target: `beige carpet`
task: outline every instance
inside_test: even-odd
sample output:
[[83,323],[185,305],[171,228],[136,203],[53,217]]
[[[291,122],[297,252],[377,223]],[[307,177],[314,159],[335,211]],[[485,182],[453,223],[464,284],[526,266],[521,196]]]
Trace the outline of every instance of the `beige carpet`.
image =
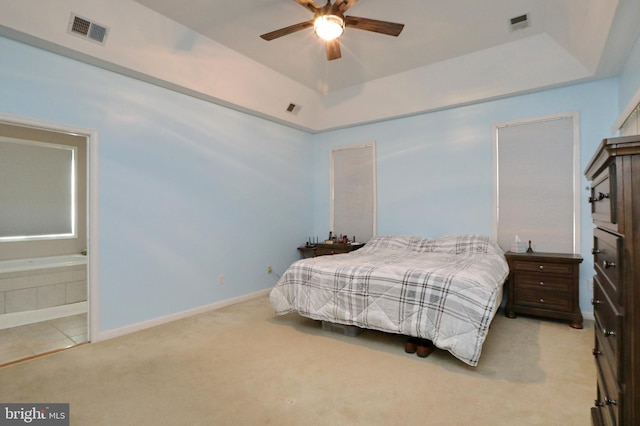
[[493,323],[478,367],[468,367],[446,352],[437,350],[425,360],[403,352],[404,337],[367,331],[354,338],[322,330],[319,323],[295,315],[274,316],[265,297],[96,344],[90,344],[0,369],[0,402],[69,402],[71,425],[401,425],[590,425],[589,409],[595,398],[595,368],[591,353],[593,329],[589,322],[584,330],[573,330],[565,323],[525,318],[507,319],[500,312]]

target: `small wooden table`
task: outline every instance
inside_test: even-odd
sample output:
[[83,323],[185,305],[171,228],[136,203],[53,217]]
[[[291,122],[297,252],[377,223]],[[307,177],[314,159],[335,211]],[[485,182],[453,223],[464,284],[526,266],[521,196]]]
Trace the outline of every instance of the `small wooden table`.
[[348,244],[339,243],[329,244],[322,243],[311,246],[301,246],[297,248],[300,253],[302,258],[321,256],[327,255],[340,254],[347,253],[361,248],[365,245],[364,243]]
[[569,320],[572,328],[583,329],[583,319],[579,305],[579,265],[583,260],[581,256],[576,254],[550,253],[522,253],[506,252],[505,256],[508,262],[510,271],[508,281],[508,301],[506,307],[506,317],[515,318],[517,313],[535,315],[544,317]]

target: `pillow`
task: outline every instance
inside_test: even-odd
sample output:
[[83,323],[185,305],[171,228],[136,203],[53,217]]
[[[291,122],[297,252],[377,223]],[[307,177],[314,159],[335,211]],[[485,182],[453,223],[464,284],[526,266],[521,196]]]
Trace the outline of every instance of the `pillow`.
[[361,250],[366,248],[370,250],[374,249],[387,248],[392,248],[405,249],[409,247],[410,241],[413,237],[405,236],[375,236],[371,238]]
[[399,249],[407,249],[419,252],[437,252],[455,254],[503,254],[503,252],[496,243],[492,242],[488,236],[477,234],[469,234],[465,235],[448,235],[432,239],[413,236],[373,236],[360,251],[365,250],[367,251],[384,248]]
[[434,251],[455,254],[501,254],[503,253],[499,246],[490,240],[488,236],[477,234],[469,234],[465,235],[448,235],[440,237],[434,240]]
[[416,237],[411,237],[409,244],[409,248],[414,251],[419,252],[433,252],[435,249],[435,240],[426,238]]

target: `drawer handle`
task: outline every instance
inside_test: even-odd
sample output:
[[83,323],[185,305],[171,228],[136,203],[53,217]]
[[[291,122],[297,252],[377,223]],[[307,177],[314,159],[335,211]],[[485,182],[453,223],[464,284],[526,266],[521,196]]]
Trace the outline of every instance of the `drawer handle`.
[[616,263],[614,262],[608,262],[607,260],[603,260],[603,262],[602,264],[604,269],[607,269],[611,267],[615,267],[616,265]]
[[594,348],[592,351],[593,356],[597,357],[598,356],[602,355],[602,352],[599,350]]
[[595,400],[594,403],[596,407],[600,407],[604,406],[604,403],[598,400]]
[[605,337],[611,337],[616,335],[615,331],[603,329],[603,333]]
[[591,304],[594,306],[598,305],[602,303],[600,300],[593,298],[591,300]]
[[543,265],[539,265],[539,269],[542,270],[544,269],[544,266]]
[[539,299],[540,303],[544,303],[544,299],[542,298]]
[[602,253],[601,252],[601,250],[600,249],[592,248],[591,252],[593,255],[598,254]]
[[591,203],[592,203],[603,200],[603,199],[607,199],[610,197],[609,194],[604,194],[606,193],[599,192],[596,198],[591,196],[588,198],[588,202]]
[[540,281],[539,285],[542,286],[544,286],[544,282],[542,281]]
[[608,405],[617,405],[617,400],[613,400],[607,397],[605,397],[605,404]]

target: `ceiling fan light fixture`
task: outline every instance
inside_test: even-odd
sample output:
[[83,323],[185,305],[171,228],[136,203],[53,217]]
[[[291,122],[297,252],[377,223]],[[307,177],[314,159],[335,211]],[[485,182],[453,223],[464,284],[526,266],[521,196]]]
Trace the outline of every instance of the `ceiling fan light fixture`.
[[336,15],[323,15],[315,19],[314,24],[314,31],[316,35],[324,40],[329,41],[335,39],[341,35],[344,31],[344,20],[340,17]]

